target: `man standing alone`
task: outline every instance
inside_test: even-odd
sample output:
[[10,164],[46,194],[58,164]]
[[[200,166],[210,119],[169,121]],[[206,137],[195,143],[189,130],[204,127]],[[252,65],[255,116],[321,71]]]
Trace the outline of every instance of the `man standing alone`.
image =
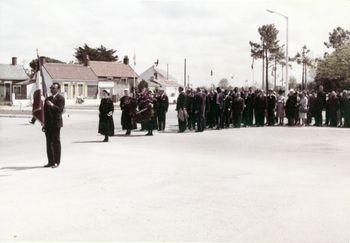
[[63,96],[58,93],[60,89],[60,84],[55,82],[50,88],[52,95],[45,99],[44,110],[44,115],[45,119],[43,128],[42,129],[44,133],[45,131],[48,162],[49,163],[43,167],[50,167],[55,168],[59,166],[60,162],[61,153],[60,132],[61,128],[63,125],[62,119],[62,115],[64,108],[65,104],[65,100]]

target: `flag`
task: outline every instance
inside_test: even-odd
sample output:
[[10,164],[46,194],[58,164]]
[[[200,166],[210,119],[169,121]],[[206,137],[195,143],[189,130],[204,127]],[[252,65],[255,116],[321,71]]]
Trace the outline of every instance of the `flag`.
[[45,97],[47,97],[48,84],[46,83],[45,83],[42,66],[42,62],[41,61],[37,50],[38,69],[36,73],[36,90],[34,91],[33,98],[33,102],[32,115],[39,120],[42,125],[44,124],[44,110],[43,110]]
[[44,116],[43,105],[43,101],[42,97],[43,97],[42,83],[42,79],[40,70],[38,70],[36,74],[36,90],[34,91],[33,98],[33,106],[32,113],[33,117],[34,117],[39,120],[42,125],[44,124]]
[[136,54],[134,49],[133,62],[135,67],[136,65]]
[[154,62],[154,63],[156,67],[157,67],[159,63],[159,59],[158,58],[156,62]]

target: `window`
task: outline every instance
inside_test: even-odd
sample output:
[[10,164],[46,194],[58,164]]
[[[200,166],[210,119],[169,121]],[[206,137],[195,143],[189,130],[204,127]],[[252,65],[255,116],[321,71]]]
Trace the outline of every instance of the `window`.
[[78,84],[78,96],[83,96],[83,84]]
[[87,88],[87,93],[88,91],[87,96],[90,98],[96,98],[98,91],[98,86],[96,85],[88,85]]
[[67,99],[69,96],[68,90],[69,84],[64,84],[63,88],[63,92],[66,96]]
[[13,94],[14,92],[17,96],[17,94],[21,94],[21,86],[17,85],[14,85],[13,88]]

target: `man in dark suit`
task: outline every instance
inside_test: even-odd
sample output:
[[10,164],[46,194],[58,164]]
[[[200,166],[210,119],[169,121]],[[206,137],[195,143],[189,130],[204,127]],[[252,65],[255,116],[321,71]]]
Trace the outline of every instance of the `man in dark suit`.
[[199,88],[197,88],[197,91],[194,97],[194,108],[197,119],[197,132],[203,132],[205,128],[205,120],[206,102],[206,96],[203,91]]
[[273,90],[269,90],[268,92],[267,101],[267,122],[269,126],[274,126],[275,124],[275,112],[277,101],[276,97],[273,92]]
[[239,92],[233,94],[234,97],[232,106],[233,120],[233,125],[235,128],[239,128],[241,127],[242,119],[242,113],[244,109],[245,103],[244,105],[244,100]]
[[166,114],[168,110],[169,105],[169,101],[168,97],[165,93],[163,89],[159,90],[159,94],[157,97],[157,104],[158,126],[158,131],[163,131],[165,130],[166,120]]
[[217,89],[216,101],[217,111],[217,128],[215,129],[219,129],[224,128],[224,119],[223,115],[224,107],[224,94],[220,88],[218,86]]
[[55,82],[50,88],[52,95],[45,99],[44,110],[44,115],[45,119],[43,128],[42,129],[46,136],[46,144],[47,148],[48,164],[43,167],[50,167],[54,168],[60,165],[60,160],[61,154],[60,131],[63,124],[62,119],[62,115],[64,108],[65,104],[65,100],[63,96],[59,94],[60,84]]
[[178,89],[179,91],[179,95],[177,99],[176,108],[177,113],[178,111],[178,116],[179,132],[183,132],[186,130],[187,120],[186,101],[186,96],[183,90],[183,87],[179,87]]
[[326,94],[323,90],[323,86],[321,84],[319,87],[319,90],[317,94],[315,108],[315,126],[322,126],[323,119],[322,114],[323,109],[326,107]]

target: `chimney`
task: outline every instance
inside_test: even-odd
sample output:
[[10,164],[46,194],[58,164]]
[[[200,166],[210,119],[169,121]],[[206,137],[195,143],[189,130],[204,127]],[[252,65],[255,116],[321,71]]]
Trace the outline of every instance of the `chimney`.
[[12,65],[17,65],[17,57],[12,57]]
[[43,66],[46,62],[46,61],[44,56],[40,56],[39,58],[41,66],[42,64]]
[[84,66],[89,66],[89,63],[90,59],[88,54],[86,54],[86,56],[83,62]]
[[125,65],[129,65],[129,59],[127,55],[125,56],[124,57],[123,62]]

